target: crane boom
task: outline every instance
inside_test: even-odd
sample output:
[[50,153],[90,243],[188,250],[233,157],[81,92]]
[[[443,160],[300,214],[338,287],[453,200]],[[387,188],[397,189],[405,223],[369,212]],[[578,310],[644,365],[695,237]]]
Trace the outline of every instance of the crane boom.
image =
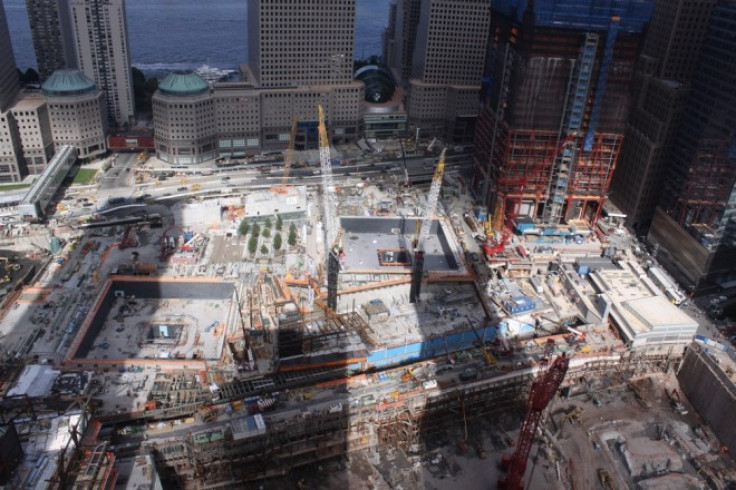
[[524,490],[523,479],[533,440],[544,410],[549,404],[562,382],[569,366],[569,358],[563,353],[552,362],[547,370],[542,369],[532,384],[524,419],[521,426],[519,438],[515,451],[509,461],[507,477],[499,480],[498,489],[515,490]]
[[325,124],[324,113],[322,106],[318,106],[319,116],[319,124],[318,126],[319,136],[320,159],[323,189],[324,222],[327,251],[336,246],[336,242],[338,235],[338,227],[336,211],[337,207],[337,203],[330,159],[330,146]]
[[429,193],[427,199],[424,215],[422,219],[418,236],[416,248],[421,251],[425,241],[429,234],[432,218],[436,212],[436,208],[444,174],[445,158],[446,149],[443,149],[433,176]]

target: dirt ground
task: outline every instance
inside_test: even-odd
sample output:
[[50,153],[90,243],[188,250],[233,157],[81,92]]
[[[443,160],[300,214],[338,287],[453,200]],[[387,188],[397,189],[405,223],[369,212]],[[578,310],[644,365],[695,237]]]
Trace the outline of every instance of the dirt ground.
[[[655,373],[621,385],[602,383],[603,387],[590,385],[571,398],[554,400],[545,413],[532,449],[524,480],[526,489],[562,490],[566,489],[603,490],[643,488],[650,490],[695,490],[707,487],[706,478],[718,478],[724,485],[736,478],[736,466],[729,455],[720,454],[717,438],[704,425],[687,401],[683,400],[683,414],[675,410],[671,397],[672,389],[679,389],[675,377]],[[399,489],[404,490],[486,490],[495,488],[503,471],[499,469],[502,457],[513,452],[520,422],[520,414],[507,413],[493,419],[468,421],[467,430],[462,421],[451,424],[419,443],[414,454],[386,448],[366,450],[292,472],[288,479],[291,485],[269,486],[273,481],[253,487],[265,490],[274,488],[369,490]]]

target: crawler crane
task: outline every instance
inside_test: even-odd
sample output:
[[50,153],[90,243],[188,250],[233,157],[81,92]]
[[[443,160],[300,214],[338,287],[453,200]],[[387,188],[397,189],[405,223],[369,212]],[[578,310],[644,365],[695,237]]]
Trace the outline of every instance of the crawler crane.
[[523,480],[532,444],[543,412],[553,398],[561,384],[568,369],[569,359],[563,352],[550,363],[549,356],[553,343],[548,345],[543,360],[543,364],[532,384],[525,415],[521,425],[519,438],[515,451],[511,457],[504,456],[504,464],[507,464],[508,472],[506,476],[499,479],[498,488],[509,490],[524,490]]

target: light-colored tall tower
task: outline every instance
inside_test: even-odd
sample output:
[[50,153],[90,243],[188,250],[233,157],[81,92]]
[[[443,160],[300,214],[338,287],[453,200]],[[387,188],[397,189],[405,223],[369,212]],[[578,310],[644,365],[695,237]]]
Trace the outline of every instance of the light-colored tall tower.
[[76,67],[76,58],[69,6],[69,0],[26,0],[27,10],[40,79],[45,81],[55,70]]
[[259,145],[264,148],[282,148],[288,143],[294,118],[299,119],[299,139],[304,139],[306,147],[317,147],[317,106],[322,105],[326,111],[331,139],[334,144],[357,140],[361,117],[360,110],[364,93],[363,82],[354,81],[352,76],[355,30],[356,0],[248,0],[249,68],[253,87],[262,90],[261,133]]
[[0,0],[0,113],[7,109],[16,96],[19,90],[19,83],[10,36],[2,0]]
[[248,0],[249,64],[261,87],[286,87],[298,85],[312,85],[350,82],[352,77],[356,8],[356,0]]
[[134,104],[124,0],[71,0],[71,14],[77,55],[78,67],[86,76],[94,80],[106,96],[107,113],[111,122],[120,125],[130,122],[134,114]]
[[478,99],[490,26],[490,3],[486,0],[398,0],[394,42],[393,71],[408,89],[407,110],[410,126],[422,129],[422,134],[447,138],[457,142],[472,141],[475,121],[478,111]]

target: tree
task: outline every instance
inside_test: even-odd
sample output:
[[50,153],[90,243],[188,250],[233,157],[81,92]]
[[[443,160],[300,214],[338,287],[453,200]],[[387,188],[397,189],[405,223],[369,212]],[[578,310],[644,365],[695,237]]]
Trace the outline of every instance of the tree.
[[28,68],[25,72],[23,76],[23,80],[25,84],[34,83],[39,83],[40,81],[40,77],[37,71],[32,68]]
[[273,243],[273,248],[277,251],[281,249],[282,245],[282,237],[280,233],[278,233],[274,236]]
[[268,248],[264,243],[261,248],[261,254],[263,255],[267,255],[268,253]]
[[135,103],[137,111],[150,112],[152,109],[152,104],[151,99],[158,87],[158,80],[154,77],[147,79],[142,71],[135,67],[131,67]]
[[259,224],[255,223],[252,228],[252,233],[255,238],[259,237],[261,232],[261,229]]
[[291,247],[295,245],[297,240],[297,236],[295,227],[291,229],[290,230],[288,238],[288,243]]
[[266,217],[264,224],[264,228],[266,229],[270,229],[272,227],[272,223],[270,217]]
[[283,227],[283,221],[280,215],[277,215],[275,228],[276,228],[277,231],[281,231]]
[[242,236],[248,235],[247,234],[250,228],[250,224],[248,223],[246,219],[242,219],[238,229],[238,233]]
[[271,235],[270,228],[265,228],[262,233],[261,235],[265,238],[269,238]]
[[159,83],[157,78],[153,77],[148,79],[147,79],[145,83],[145,91],[148,98],[149,98],[155,93],[158,88]]
[[258,239],[254,236],[251,236],[248,243],[248,250],[251,255],[253,255],[257,248]]

